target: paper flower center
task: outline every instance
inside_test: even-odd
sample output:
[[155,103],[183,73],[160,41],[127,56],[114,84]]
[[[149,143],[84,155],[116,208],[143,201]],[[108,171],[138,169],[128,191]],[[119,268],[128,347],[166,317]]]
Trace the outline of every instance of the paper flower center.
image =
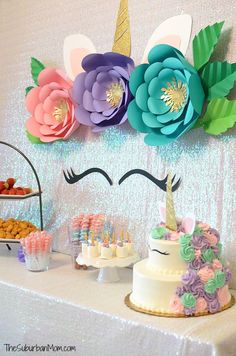
[[165,103],[168,106],[170,106],[170,110],[171,112],[175,111],[179,111],[184,105],[186,103],[187,95],[187,88],[185,84],[184,84],[180,81],[177,82],[176,79],[173,79],[172,82],[168,82],[167,84],[167,88],[163,88],[161,89],[164,93],[161,97],[161,98]]
[[63,122],[67,113],[68,109],[67,102],[64,100],[60,100],[54,108],[52,115],[54,116],[55,120],[59,123]]
[[123,95],[124,91],[122,86],[121,83],[112,83],[110,87],[106,92],[107,99],[105,100],[113,107],[117,107]]

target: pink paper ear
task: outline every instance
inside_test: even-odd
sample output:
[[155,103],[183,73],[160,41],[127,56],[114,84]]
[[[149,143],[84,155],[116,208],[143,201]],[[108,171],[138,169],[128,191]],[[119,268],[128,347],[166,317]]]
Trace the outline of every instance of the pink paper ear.
[[97,52],[94,45],[90,39],[86,36],[81,34],[74,34],[76,35],[71,35],[65,38],[64,43],[63,51],[64,55],[64,64],[68,77],[72,80],[74,80],[77,75],[82,72],[83,72],[83,69],[81,64],[84,57],[89,54]]
[[178,49],[185,55],[188,47],[189,42],[191,35],[192,23],[192,19],[190,15],[185,14],[176,16],[170,18],[166,20],[157,27],[149,39],[146,47],[144,53],[142,60],[142,63],[147,63],[148,54],[152,48],[158,44],[165,44],[170,45]]
[[164,202],[159,202],[159,213],[161,220],[161,221],[165,223],[166,221],[166,206]]
[[187,234],[191,234],[189,235],[193,234],[195,228],[196,220],[194,215],[190,214],[188,215],[182,219],[182,226],[184,230],[184,232]]

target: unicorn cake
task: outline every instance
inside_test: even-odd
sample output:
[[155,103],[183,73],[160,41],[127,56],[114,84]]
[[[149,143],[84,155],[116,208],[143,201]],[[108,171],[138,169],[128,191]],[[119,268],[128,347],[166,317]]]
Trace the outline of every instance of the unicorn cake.
[[222,257],[221,252],[222,247],[219,232],[215,229],[204,223],[195,220],[194,215],[189,215],[181,219],[175,217],[170,175],[168,175],[167,186],[166,205],[162,204],[160,206],[161,223],[153,229],[148,240],[149,257],[135,264],[133,271],[133,290],[129,298],[130,306],[137,310],[159,315],[176,316],[195,316],[222,311],[231,305],[231,296],[229,290],[229,284],[231,277],[231,273],[228,265]]

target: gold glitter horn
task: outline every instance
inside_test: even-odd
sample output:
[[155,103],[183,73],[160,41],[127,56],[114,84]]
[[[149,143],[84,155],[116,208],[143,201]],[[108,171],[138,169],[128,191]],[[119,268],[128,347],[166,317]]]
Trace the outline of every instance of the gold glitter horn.
[[120,3],[119,11],[117,16],[116,29],[114,38],[114,42],[113,46],[112,51],[115,52],[128,56],[130,56],[131,50],[131,45],[130,26],[128,8],[128,0],[121,0]]
[[166,227],[167,227],[172,230],[176,231],[177,230],[177,226],[175,213],[173,197],[172,188],[172,178],[171,173],[168,173],[167,181],[166,196]]

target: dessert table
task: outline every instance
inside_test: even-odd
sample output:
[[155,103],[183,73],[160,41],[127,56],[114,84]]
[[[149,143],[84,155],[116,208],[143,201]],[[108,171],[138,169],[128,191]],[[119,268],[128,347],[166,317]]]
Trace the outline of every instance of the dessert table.
[[[40,273],[26,271],[24,264],[19,262],[16,257],[17,246],[12,246],[12,251],[8,251],[5,245],[0,245],[0,285],[1,291],[0,324],[0,333],[1,337],[0,350],[1,355],[7,354],[5,344],[18,345],[51,345],[76,346],[76,352],[58,352],[62,355],[73,354],[87,356],[99,355],[108,356],[115,355],[140,356],[175,355],[228,356],[236,354],[236,305],[222,313],[205,317],[172,319],[141,314],[129,309],[124,303],[124,298],[131,290],[132,270],[125,268],[119,272],[121,278],[120,282],[103,284],[96,282],[97,270],[84,271],[72,269],[70,257],[59,253],[53,253],[50,271]],[[45,356],[53,352],[44,352]],[[19,355],[26,354],[20,351]]]

